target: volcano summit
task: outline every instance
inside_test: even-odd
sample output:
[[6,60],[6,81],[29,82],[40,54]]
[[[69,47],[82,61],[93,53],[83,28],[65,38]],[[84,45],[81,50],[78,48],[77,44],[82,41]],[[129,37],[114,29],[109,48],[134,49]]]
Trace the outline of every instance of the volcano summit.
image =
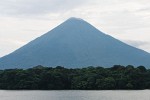
[[110,67],[110,66],[118,64],[123,65],[132,65],[136,66],[143,65],[143,66],[150,67],[150,54],[144,51],[131,46],[120,41],[110,36],[105,34],[94,27],[85,21],[81,19],[75,18],[70,18],[55,28],[43,35],[30,42],[24,46],[15,51],[10,54],[0,58],[0,68],[2,69],[13,68],[27,68],[39,65],[56,67],[54,66],[64,66],[69,68],[80,67],[95,66],[99,66]]

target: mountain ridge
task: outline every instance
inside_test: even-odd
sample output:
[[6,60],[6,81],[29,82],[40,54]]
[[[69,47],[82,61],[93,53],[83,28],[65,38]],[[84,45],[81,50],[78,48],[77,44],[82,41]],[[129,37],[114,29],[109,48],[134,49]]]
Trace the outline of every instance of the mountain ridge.
[[[75,67],[94,66],[107,66],[105,67],[111,66],[116,64],[127,65],[131,64],[132,65],[143,65],[150,66],[150,65],[147,59],[150,59],[150,55],[149,53],[137,48],[131,46],[102,32],[94,27],[94,26],[83,20],[78,18],[70,18],[64,22],[45,34],[39,37],[20,48],[8,55],[1,58],[0,59],[0,68],[4,67],[11,66],[10,68],[17,67],[21,67],[25,68],[32,67],[37,65],[52,66],[60,66],[58,65],[69,67]],[[141,60],[144,59],[143,61]]]

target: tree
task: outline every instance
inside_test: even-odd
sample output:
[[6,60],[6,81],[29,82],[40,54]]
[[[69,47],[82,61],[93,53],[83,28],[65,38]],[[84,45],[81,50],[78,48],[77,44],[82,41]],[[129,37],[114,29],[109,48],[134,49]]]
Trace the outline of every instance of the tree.
[[143,66],[139,66],[136,68],[140,69],[141,72],[146,72],[146,68]]

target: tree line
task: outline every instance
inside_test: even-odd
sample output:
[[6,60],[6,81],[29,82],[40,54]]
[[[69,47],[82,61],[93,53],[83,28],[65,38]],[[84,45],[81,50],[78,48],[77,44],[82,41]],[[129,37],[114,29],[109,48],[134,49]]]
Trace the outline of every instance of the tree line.
[[82,68],[78,68],[70,69],[59,66],[55,67],[56,68],[50,67],[45,67],[40,65],[35,67],[27,69],[10,69],[0,70],[0,89],[11,90],[24,90],[22,89],[29,90],[106,90],[127,89],[150,89],[150,69],[147,69],[143,66],[135,67],[131,65],[126,66],[116,65],[110,68],[97,67],[89,66],[91,67]]

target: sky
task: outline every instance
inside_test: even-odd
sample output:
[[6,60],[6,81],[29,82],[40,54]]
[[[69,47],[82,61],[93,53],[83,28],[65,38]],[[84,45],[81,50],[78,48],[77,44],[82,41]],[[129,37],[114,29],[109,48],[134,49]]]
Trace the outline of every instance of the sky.
[[38,37],[44,34],[52,29],[69,18],[74,17],[81,18],[90,23],[94,26],[101,31],[118,39],[128,44],[133,46],[144,50],[150,53],[150,5],[149,0],[1,0],[0,3],[0,57],[1,57],[10,53]]

